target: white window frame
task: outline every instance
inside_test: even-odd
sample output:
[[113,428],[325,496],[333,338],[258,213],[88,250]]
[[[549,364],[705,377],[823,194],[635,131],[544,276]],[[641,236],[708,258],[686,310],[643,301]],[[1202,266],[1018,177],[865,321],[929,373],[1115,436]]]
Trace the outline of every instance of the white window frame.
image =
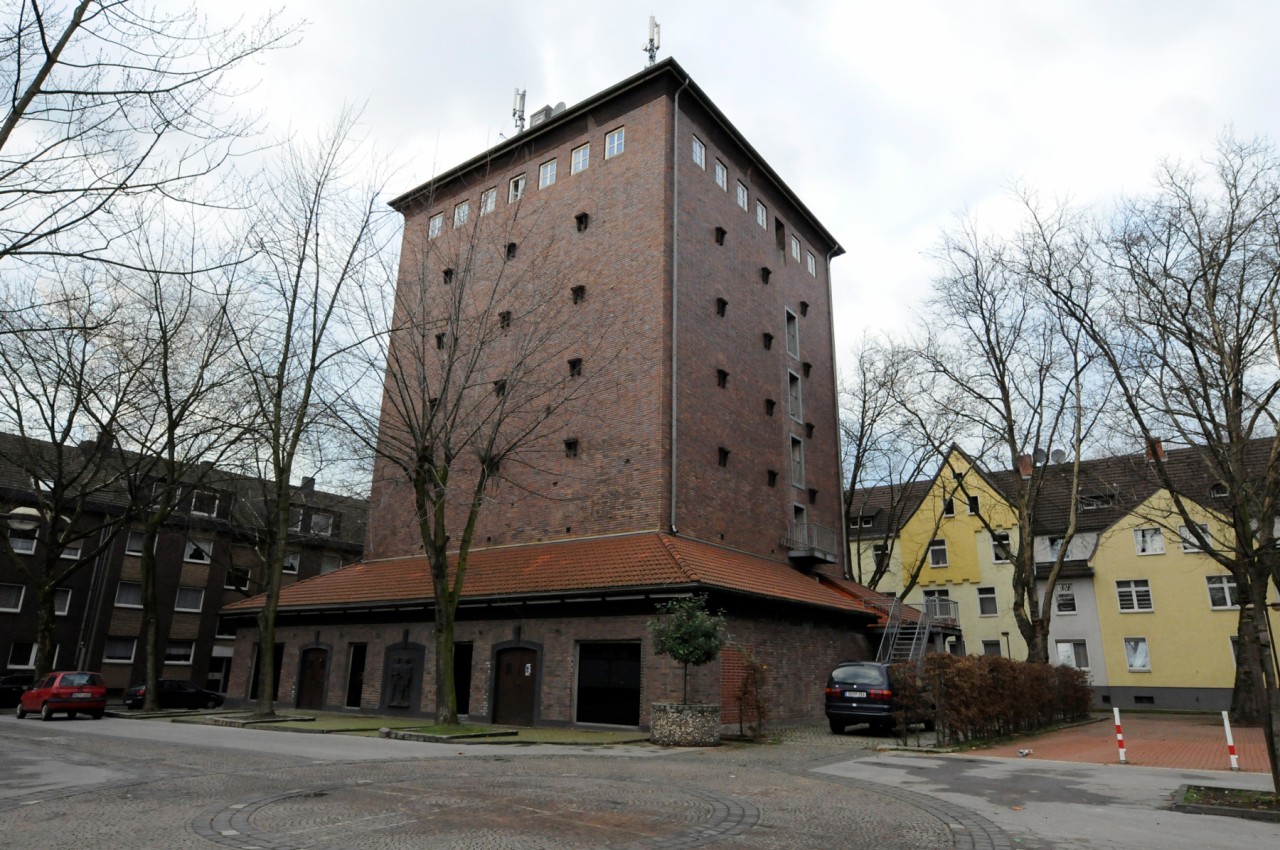
[[1165,554],[1165,548],[1162,533],[1160,527],[1141,527],[1133,529],[1136,555],[1143,556]]
[[803,383],[799,375],[788,368],[787,372],[788,378],[788,412],[791,418],[798,422],[803,422]]
[[768,211],[766,206],[761,201],[757,200],[756,211],[756,220],[761,229],[767,229],[768,223]]
[[791,466],[791,482],[794,487],[805,488],[805,461],[803,440],[793,435],[789,439],[789,454]]
[[[34,641],[29,643],[24,641],[22,642],[15,641],[11,645],[9,657],[7,661],[7,668],[11,670],[33,670],[35,666],[38,644]],[[26,660],[24,661],[19,658],[15,658],[15,652],[19,647],[24,645],[29,647]],[[55,653],[55,663],[54,667],[56,670],[56,650]]]
[[784,308],[784,317],[786,346],[788,354],[793,357],[798,359],[800,356],[800,335],[797,315],[788,308]]
[[[1122,613],[1146,613],[1154,611],[1154,602],[1149,579],[1135,579],[1133,580],[1116,580],[1116,586],[1119,609]],[[1146,608],[1142,606],[1142,597],[1145,593]],[[1130,603],[1126,608],[1126,599]]]
[[806,251],[806,264],[808,273],[812,276],[816,278],[816,258],[812,251]]
[[145,531],[134,529],[130,529],[127,533],[124,554],[132,556],[140,556],[144,554],[145,540]]
[[[1238,610],[1240,606],[1240,594],[1235,578],[1229,575],[1214,575],[1206,577],[1206,586],[1210,601],[1211,610]],[[1219,590],[1226,604],[1217,604],[1214,599],[1215,588]]]
[[579,173],[588,169],[590,162],[590,144],[587,143],[575,148],[571,152],[571,175]]
[[[1086,671],[1090,670],[1087,641],[1079,639],[1056,640],[1057,656],[1059,665]],[[1069,662],[1063,655],[1063,648],[1069,648],[1071,657]],[[1083,654],[1083,664],[1081,664],[1081,654]]]
[[[931,568],[945,568],[949,566],[949,562],[946,539],[941,538],[936,538],[931,540],[928,546],[928,551],[929,563]],[[940,562],[935,556],[940,552],[941,554]]]
[[[137,637],[107,637],[104,646],[102,664],[132,664],[136,653]],[[110,656],[113,641],[122,646],[128,645],[129,653],[127,659],[122,655]]]
[[[114,607],[118,608],[141,609],[143,606],[142,593],[142,582],[122,580],[118,582],[117,589],[114,599]],[[136,594],[137,602],[121,601],[121,596],[126,587],[132,588],[136,588]]]
[[[203,610],[204,592],[204,588],[187,586],[179,586],[176,591],[174,607],[174,611],[181,612],[199,613]],[[185,607],[182,603],[183,591],[199,595],[199,600],[195,607],[191,607],[188,603]]]
[[236,635],[235,631],[224,632],[223,628],[230,625],[230,619],[220,616],[216,618],[214,639],[235,639]]
[[[11,526],[8,531],[9,544],[15,554],[31,555],[36,551],[38,529],[16,529]],[[16,537],[14,532],[20,532]]]
[[479,215],[483,216],[493,212],[496,207],[496,187],[491,187],[480,194]]
[[[1000,639],[985,639],[981,641],[982,647],[982,655],[992,657],[1003,657],[1004,653]],[[994,648],[994,652],[990,651]]]
[[608,160],[625,152],[625,127],[620,127],[606,134],[605,141],[605,159]]
[[[195,652],[195,640],[171,640],[166,643],[163,664],[167,666],[192,666]],[[175,656],[175,649],[185,648],[185,658],[181,655]]]
[[696,135],[692,135],[692,162],[701,169],[705,170],[706,149],[704,144]]
[[[312,535],[322,537],[328,537],[332,536],[336,518],[334,514],[323,511],[318,511],[312,510],[310,517],[310,521],[309,525]],[[317,524],[317,520],[327,520],[327,523]]]
[[68,616],[72,594],[71,588],[56,588],[55,593],[54,612],[56,616]]
[[[1133,636],[1123,637],[1126,659],[1126,663],[1129,672],[1151,672],[1151,663],[1149,643],[1145,637]],[[1140,660],[1145,658],[1145,666],[1134,666],[1135,657]]]
[[[193,515],[213,517],[217,515],[217,511],[220,500],[219,495],[216,491],[197,489],[192,491],[191,498],[191,505],[189,513]],[[202,497],[206,498],[212,498],[212,510],[202,510],[197,508],[197,504]]]
[[747,211],[749,207],[749,191],[746,185],[740,181],[737,181],[736,190],[736,197],[738,206],[744,211]]
[[798,262],[801,258],[801,249],[799,240],[794,235],[790,237],[791,255]]
[[[251,570],[233,565],[228,568],[223,581],[223,590],[248,591],[251,581]],[[243,574],[243,582],[239,584],[231,583],[237,574]]]
[[17,588],[17,603],[16,607],[0,607],[0,612],[7,613],[20,613],[22,609],[25,599],[25,585],[8,583],[2,583],[0,587],[9,588]]
[[434,239],[440,236],[443,231],[444,215],[442,211],[430,217],[428,221],[428,239]]
[[980,496],[976,494],[966,496],[966,503],[967,511],[969,515],[979,515],[981,508],[981,503]]
[[[1077,603],[1072,583],[1060,583],[1055,587],[1054,598],[1054,615],[1073,616],[1078,613]],[[1068,610],[1062,607],[1062,601],[1070,599],[1070,609]]]
[[470,215],[470,205],[469,201],[463,201],[455,205],[453,216],[453,228],[456,229],[465,226],[469,219]]
[[526,175],[522,173],[511,178],[508,185],[508,203],[514,203],[519,201],[523,198],[526,187]]
[[322,557],[320,569],[320,574],[323,575],[333,572],[341,568],[342,564],[340,556],[331,554],[327,554]]
[[299,573],[300,557],[300,553],[295,551],[286,553],[282,565],[282,573],[285,574],[295,575]]
[[[976,587],[979,617],[996,617],[999,613],[995,586],[989,587]],[[984,603],[989,602],[991,610],[987,611]]]
[[[993,534],[991,538],[991,550],[993,563],[1009,563],[1012,558],[1012,550],[1010,533],[1006,531],[998,531]],[[1002,543],[1004,550],[1002,558],[1000,548]]]
[[718,159],[716,159],[714,168],[715,178],[715,183],[727,193],[728,176],[727,175],[727,167]]
[[[1194,536],[1186,525],[1179,525],[1179,532],[1181,551],[1185,553],[1201,553],[1204,551],[1199,546]],[[1203,523],[1196,523],[1196,525],[1204,536],[1208,539],[1208,525]]]
[[72,543],[64,546],[60,554],[60,559],[72,560],[76,560],[80,558],[82,550],[82,544],[78,543]]
[[[213,559],[213,549],[215,542],[212,538],[188,537],[184,542],[184,561],[189,563],[210,564]],[[194,557],[196,551],[203,552],[205,558]]]
[[554,184],[556,180],[556,170],[557,166],[556,159],[553,158],[539,165],[539,189],[545,189]]

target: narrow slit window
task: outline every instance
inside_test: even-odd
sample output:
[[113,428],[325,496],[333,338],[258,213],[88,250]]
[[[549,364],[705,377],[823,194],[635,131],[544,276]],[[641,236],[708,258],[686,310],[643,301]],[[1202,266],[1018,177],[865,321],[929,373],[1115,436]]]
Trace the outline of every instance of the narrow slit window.
[[499,314],[499,323],[501,329],[506,330],[510,328],[511,320],[512,315],[510,311],[501,311]]
[[774,335],[765,331],[763,334],[763,346],[765,350],[771,350],[774,339]]
[[506,397],[507,389],[507,381],[504,379],[499,379],[493,383],[495,394],[498,398]]
[[785,227],[781,220],[775,217],[774,222],[776,249],[781,252],[784,252],[786,247],[786,240]]
[[778,472],[772,469],[766,471],[767,486],[771,488],[776,487]]
[[808,503],[812,505],[816,504],[816,500],[818,495],[818,490],[813,488],[809,488],[807,492],[808,496]]
[[590,220],[589,214],[585,212],[581,212],[575,216],[576,226],[578,232],[583,232],[587,230],[589,226]]
[[585,300],[585,285],[578,285],[571,288],[572,303],[579,304]]
[[718,447],[718,465],[721,467],[727,467],[730,454],[730,449],[723,447]]
[[805,301],[799,302],[800,314],[802,317],[807,315],[809,308],[809,303]]
[[773,399],[765,399],[765,410],[766,416],[773,417],[776,407],[776,401]]
[[452,283],[454,278],[454,270],[451,268],[446,268],[442,270],[442,278],[443,284],[448,285]]
[[565,439],[564,443],[565,455],[570,458],[576,458],[579,454],[579,440],[575,438]]
[[516,242],[510,242],[506,244],[505,252],[506,259],[510,260],[515,258],[517,254],[517,249],[518,247]]
[[720,388],[726,388],[730,374],[725,370],[721,369],[716,369],[717,379],[717,386]]
[[767,267],[761,267],[760,272],[762,283],[767,285],[770,281],[771,273],[771,269]]
[[446,341],[446,333],[437,333],[435,337],[436,348],[442,351],[445,347]]
[[715,240],[717,245],[723,246],[727,235],[727,231],[724,227],[718,226],[715,229]]
[[726,299],[720,297],[716,299],[716,312],[718,316],[723,317],[726,315],[728,303]]
[[570,377],[581,377],[582,373],[582,366],[583,362],[581,358],[571,358],[568,362],[569,373]]

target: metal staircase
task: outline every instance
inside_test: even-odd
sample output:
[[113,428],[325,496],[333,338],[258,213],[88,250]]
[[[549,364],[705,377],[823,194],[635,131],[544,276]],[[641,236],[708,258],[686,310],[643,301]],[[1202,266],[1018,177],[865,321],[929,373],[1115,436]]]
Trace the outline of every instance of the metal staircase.
[[917,621],[903,617],[903,605],[901,599],[895,598],[891,607],[887,624],[876,658],[877,662],[893,664],[911,662],[918,664],[922,661],[928,647],[930,633],[936,623],[954,624],[956,619],[956,603],[949,600],[939,599],[928,599]]

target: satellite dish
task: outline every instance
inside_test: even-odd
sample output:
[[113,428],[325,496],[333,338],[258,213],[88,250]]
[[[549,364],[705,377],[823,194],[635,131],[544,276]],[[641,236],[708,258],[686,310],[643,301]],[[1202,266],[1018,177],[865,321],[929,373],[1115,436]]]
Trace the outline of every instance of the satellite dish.
[[1052,462],[1055,464],[1060,464],[1065,462],[1067,456],[1065,451],[1061,449],[1055,449],[1052,453]]
[[1036,448],[1033,455],[1034,463],[1037,465],[1043,465],[1047,459],[1047,454],[1042,448]]

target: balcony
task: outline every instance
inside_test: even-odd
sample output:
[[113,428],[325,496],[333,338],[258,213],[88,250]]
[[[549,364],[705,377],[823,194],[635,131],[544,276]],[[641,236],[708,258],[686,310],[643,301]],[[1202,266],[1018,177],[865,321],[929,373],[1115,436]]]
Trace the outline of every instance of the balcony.
[[933,623],[945,626],[956,626],[958,622],[958,602],[949,599],[934,597],[929,597],[924,600],[923,610],[929,620]]
[[820,563],[837,564],[836,554],[839,546],[838,534],[833,530],[814,523],[794,523],[790,525],[788,532],[782,539],[782,544],[788,551],[789,558],[799,566],[810,566]]

